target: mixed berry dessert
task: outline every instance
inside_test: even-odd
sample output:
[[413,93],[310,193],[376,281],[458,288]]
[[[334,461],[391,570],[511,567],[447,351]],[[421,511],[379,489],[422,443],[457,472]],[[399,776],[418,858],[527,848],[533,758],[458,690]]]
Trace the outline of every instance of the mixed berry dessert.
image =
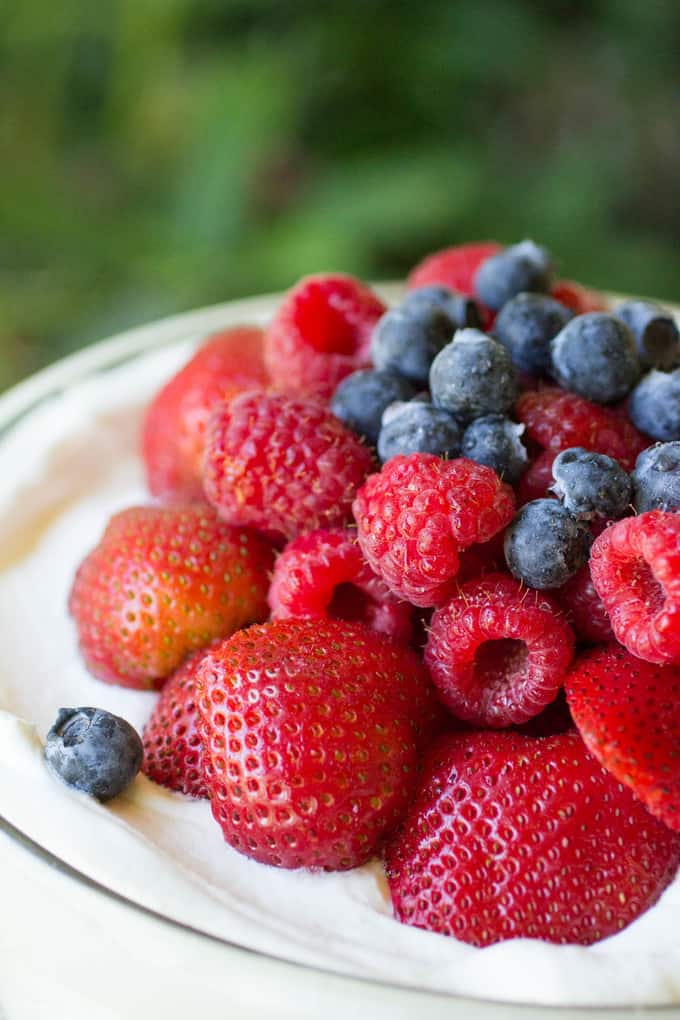
[[[29,632],[22,605],[52,555],[70,618],[48,585],[34,595],[52,626],[51,648],[67,647],[56,677],[48,650],[19,655],[7,675],[0,731],[15,778],[72,815],[72,843],[93,822],[120,852],[104,879],[120,891],[149,853],[157,855],[154,888],[176,917],[261,950],[341,970],[455,992],[550,1003],[676,1002],[680,897],[680,408],[679,332],[671,312],[648,301],[613,302],[555,274],[552,254],[530,240],[506,247],[491,241],[458,246],[426,257],[393,302],[346,274],[318,274],[300,281],[264,320],[240,323],[193,344],[150,353],[140,367],[122,366],[61,409],[67,431],[39,468],[43,484],[67,486],[47,514],[16,524],[11,556],[0,571],[0,601],[18,648]],[[38,719],[47,739],[43,750],[17,715]],[[29,423],[14,445],[17,464],[34,436]],[[22,686],[19,670],[30,662],[35,682]],[[80,482],[89,455],[95,485]]]

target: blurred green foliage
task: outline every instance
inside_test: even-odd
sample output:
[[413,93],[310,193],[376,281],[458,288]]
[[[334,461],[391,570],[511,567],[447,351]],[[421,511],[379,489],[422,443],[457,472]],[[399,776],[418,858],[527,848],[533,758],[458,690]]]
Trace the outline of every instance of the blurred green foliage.
[[603,287],[680,298],[680,131],[680,5],[677,0],[557,0],[538,4],[529,0],[348,0],[341,4],[304,0],[60,0],[21,0],[0,12],[0,357],[0,387],[60,354],[125,326],[198,305],[287,286],[306,271],[335,268],[374,278],[397,277],[429,250],[464,239],[492,237],[510,241],[529,235],[553,248],[563,273]]

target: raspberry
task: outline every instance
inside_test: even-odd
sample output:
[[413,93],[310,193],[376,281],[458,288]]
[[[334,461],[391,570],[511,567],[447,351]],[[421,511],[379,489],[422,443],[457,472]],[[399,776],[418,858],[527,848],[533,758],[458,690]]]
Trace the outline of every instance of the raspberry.
[[227,522],[282,533],[290,539],[300,532],[344,524],[350,517],[350,507],[355,494],[373,466],[373,458],[369,449],[328,411],[314,401],[277,394],[250,392],[220,406],[209,424],[207,436],[204,481],[206,496]]
[[523,392],[516,404],[516,416],[526,427],[528,437],[547,449],[557,452],[577,446],[605,454],[617,460],[628,471],[633,469],[637,455],[650,444],[620,411],[591,403],[583,398],[555,387],[546,387],[540,390]]
[[172,790],[197,798],[208,798],[203,771],[203,751],[197,723],[197,699],[196,677],[198,668],[205,653],[204,649],[190,656],[165,684],[143,733],[144,757],[142,769],[149,779]]
[[550,292],[553,298],[572,310],[577,314],[583,314],[591,312],[605,311],[607,307],[605,300],[598,292],[588,289],[573,281],[565,280],[559,280],[554,283]]
[[613,637],[610,621],[601,599],[594,587],[588,563],[555,592],[555,596],[565,612],[578,640],[595,644],[611,641]]
[[81,652],[91,673],[107,682],[140,689],[160,687],[190,653],[249,624],[266,619],[268,576],[274,558],[269,543],[254,533],[223,524],[209,506],[201,504],[175,508],[145,507],[127,509],[112,518],[99,545],[83,561],[74,580],[69,606],[77,626]]
[[445,461],[432,454],[416,453],[407,456],[398,455],[387,462],[379,473],[370,476],[358,493],[353,506],[361,549],[369,564],[395,595],[421,607],[435,605],[444,601],[454,592],[459,562],[459,550],[474,544],[486,542],[509,523],[513,515],[514,501],[512,491],[490,468],[465,459]]
[[386,846],[385,863],[395,916],[404,923],[448,935],[478,947],[517,937],[536,938],[559,944],[591,944],[622,929],[654,904],[674,878],[680,862],[680,837],[654,818],[626,787],[617,782],[588,751],[578,733],[572,732],[538,739],[511,732],[456,733],[440,738],[426,757],[419,789],[399,832]]
[[617,779],[631,788],[634,794],[645,803],[649,811],[677,832],[680,827],[680,671],[677,667],[652,664],[633,657],[619,645],[613,644],[583,653],[575,662],[565,682],[568,698],[574,719],[588,748]]
[[556,696],[573,655],[573,634],[556,602],[542,593],[529,591],[508,575],[498,573],[464,583],[453,598],[433,614],[424,658],[443,701],[454,715],[477,726],[499,728],[524,722],[541,712]]
[[560,688],[556,698],[536,716],[515,728],[518,733],[537,738],[542,738],[564,733],[574,729],[574,722],[567,703],[564,688]]
[[195,502],[203,499],[201,472],[207,422],[214,408],[221,402],[242,391],[267,386],[269,379],[264,365],[262,347],[262,330],[244,326],[229,329],[210,338],[178,374],[174,376],[158,394],[147,410],[143,425],[141,442],[149,489],[153,496],[164,501]]
[[229,845],[255,860],[284,868],[304,867],[340,870],[356,867],[370,859],[400,819],[413,792],[416,774],[416,728],[431,716],[434,694],[427,673],[415,654],[358,624],[328,620],[281,620],[247,629],[210,651],[199,669],[199,709],[206,759],[206,778],[214,815]]
[[435,284],[439,284],[454,292],[475,297],[474,278],[481,263],[501,250],[502,246],[496,242],[476,242],[450,247],[426,256],[410,273],[407,280],[407,288],[411,290]]
[[606,529],[594,542],[591,552],[590,567],[593,582],[608,614],[615,637],[635,656],[656,663],[680,663],[680,515],[659,511],[650,511],[635,517],[625,518]]
[[558,455],[558,451],[548,450],[543,450],[530,465],[519,481],[516,487],[518,507],[538,499],[553,498],[554,495],[551,490],[554,480],[552,471],[553,463]]
[[314,619],[339,619],[362,622],[377,632],[407,644],[412,636],[411,620],[412,608],[408,603],[398,601],[380,578],[376,576],[364,560],[354,530],[338,528],[321,530],[297,537],[287,546],[277,560],[269,593],[269,601],[273,619],[285,619],[291,617]]
[[273,381],[278,387],[291,393],[329,398],[342,379],[356,370],[371,367],[370,344],[373,328],[386,309],[384,304],[370,288],[355,278],[342,274],[320,274],[303,278],[287,295],[266,331],[264,345],[265,361]]

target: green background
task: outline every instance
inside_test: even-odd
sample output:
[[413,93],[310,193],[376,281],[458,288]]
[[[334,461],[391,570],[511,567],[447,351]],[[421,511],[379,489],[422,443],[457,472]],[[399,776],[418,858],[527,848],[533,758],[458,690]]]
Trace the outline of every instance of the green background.
[[680,299],[680,131],[680,4],[675,0],[530,3],[506,0],[291,2],[271,0],[87,0],[21,0],[0,14],[0,388],[59,355],[127,326],[198,305],[288,286],[304,272],[337,268],[375,279],[401,275],[428,250],[466,239],[494,237],[507,242],[530,236],[551,246],[563,274],[609,288]]

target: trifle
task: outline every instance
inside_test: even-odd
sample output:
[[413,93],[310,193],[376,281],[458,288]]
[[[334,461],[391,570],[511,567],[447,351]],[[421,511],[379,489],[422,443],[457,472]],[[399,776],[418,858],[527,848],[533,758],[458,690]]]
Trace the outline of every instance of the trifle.
[[[2,440],[4,503],[0,601],[3,621],[1,814],[19,831],[100,885],[193,929],[286,960],[413,988],[512,1002],[599,1005],[665,1004],[678,1002],[678,713],[673,598],[676,495],[673,382],[677,335],[668,313],[639,300],[607,306],[596,294],[553,280],[544,250],[526,244],[456,248],[425,260],[402,290],[376,293],[351,278],[327,275],[303,281],[286,297],[187,324],[167,343],[69,386],[14,424]],[[83,706],[126,721],[144,738],[143,771],[110,800],[88,781],[106,761],[106,748],[88,760]]]

